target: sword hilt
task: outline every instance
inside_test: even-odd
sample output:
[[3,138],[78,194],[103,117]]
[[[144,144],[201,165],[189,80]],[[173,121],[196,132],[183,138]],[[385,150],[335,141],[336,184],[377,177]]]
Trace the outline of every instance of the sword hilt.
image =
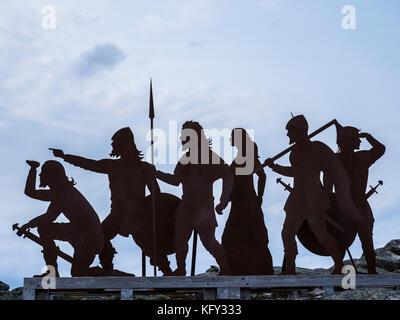
[[290,191],[291,193],[292,189],[292,186],[291,188],[290,183],[288,184],[284,183],[281,178],[278,178],[277,181],[277,183],[282,185],[283,187],[284,185],[284,190],[286,191]]
[[377,185],[374,187],[370,185],[370,189],[368,193],[366,195],[366,199],[367,199],[373,195],[374,193],[378,194],[377,189],[381,186],[383,185],[383,181],[381,180],[379,180]]
[[371,191],[374,191],[372,192],[378,194],[377,189],[377,188],[370,185]]

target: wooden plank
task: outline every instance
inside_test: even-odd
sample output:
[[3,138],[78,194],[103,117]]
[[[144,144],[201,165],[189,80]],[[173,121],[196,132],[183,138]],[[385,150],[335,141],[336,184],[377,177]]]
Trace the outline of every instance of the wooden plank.
[[[126,277],[88,278],[56,278],[57,289],[63,290],[84,289],[115,289],[119,290],[124,289],[139,289],[158,288],[162,289],[207,288],[288,288],[315,287],[341,287],[342,282],[344,275],[332,275],[328,276],[257,276],[235,277],[172,277],[154,278],[134,277],[130,278]],[[387,275],[357,275],[356,280],[356,287],[395,287],[400,286],[400,274],[389,274]],[[40,290],[42,289],[40,278],[26,278],[24,281],[24,288]]]

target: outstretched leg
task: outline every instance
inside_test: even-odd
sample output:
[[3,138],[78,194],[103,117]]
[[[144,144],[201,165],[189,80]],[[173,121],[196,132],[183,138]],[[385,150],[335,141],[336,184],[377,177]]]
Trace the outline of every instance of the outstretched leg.
[[102,251],[99,255],[100,262],[102,266],[105,270],[113,270],[113,259],[115,254],[117,253],[115,249],[112,245],[111,240],[118,234],[117,229],[117,222],[116,218],[112,213],[106,217],[102,223],[102,227],[104,236],[104,246]]
[[78,245],[80,246],[74,248],[74,252],[73,261],[72,265],[71,272],[72,277],[84,277],[92,275],[89,271],[90,266],[93,262],[96,255],[96,254],[91,251],[85,244],[81,245]]
[[42,241],[44,249],[43,252],[46,264],[54,267],[58,277],[57,262],[57,249],[54,240],[59,240],[68,242],[74,247],[74,253],[71,271],[71,275],[75,277],[78,276],[84,276],[88,275],[89,266],[93,262],[95,255],[90,253],[90,248],[87,247],[84,237],[69,223],[47,223],[38,227],[38,232]]
[[37,230],[43,245],[43,256],[47,267],[48,266],[52,266],[55,270],[57,276],[59,276],[57,260],[57,249],[56,245],[54,241],[56,238],[56,233],[53,224],[49,224],[40,225]]
[[174,245],[176,254],[177,269],[175,270],[173,274],[179,276],[186,276],[186,259],[188,251],[188,242],[194,229],[189,225],[184,223],[178,220],[175,227]]
[[358,235],[360,239],[363,251],[363,253],[366,259],[367,265],[367,269],[369,274],[377,274],[376,267],[376,257],[374,249],[373,240],[373,224],[372,222],[370,223],[365,223],[361,224],[359,228]]
[[198,230],[199,237],[207,251],[209,251],[216,260],[220,268],[220,275],[229,275],[230,271],[225,250],[220,243],[216,240],[215,235],[215,227],[210,228],[202,227]]
[[304,220],[304,218],[296,212],[287,212],[286,218],[283,226],[282,235],[282,239],[284,247],[285,261],[286,261],[285,268],[282,274],[287,275],[295,275],[296,273],[295,264],[295,260],[298,253],[296,240],[295,238],[298,231]]
[[[168,259],[167,255],[159,255],[157,259],[157,267],[160,269],[163,274],[163,276],[170,276],[172,275],[172,271],[170,267],[170,263]],[[154,261],[152,257],[150,259],[150,264],[154,266]]]

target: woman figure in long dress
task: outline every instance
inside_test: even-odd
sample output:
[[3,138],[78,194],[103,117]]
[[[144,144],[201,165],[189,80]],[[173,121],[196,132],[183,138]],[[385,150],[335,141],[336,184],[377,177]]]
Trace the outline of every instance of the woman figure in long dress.
[[[258,147],[251,139],[247,132],[241,128],[232,130],[231,139],[232,146],[237,148],[238,152],[236,157],[230,167],[235,176],[233,190],[231,196],[231,209],[222,238],[222,245],[225,248],[232,275],[265,275],[274,274],[272,258],[268,246],[268,233],[265,225],[263,213],[261,206],[262,204],[266,180],[266,174],[262,169],[257,170],[261,165],[258,154]],[[253,177],[255,173],[258,177],[258,193],[255,192]]]

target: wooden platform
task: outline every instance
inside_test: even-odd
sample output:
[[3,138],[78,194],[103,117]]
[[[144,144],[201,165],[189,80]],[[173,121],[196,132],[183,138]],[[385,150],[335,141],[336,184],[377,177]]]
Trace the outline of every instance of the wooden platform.
[[[207,300],[222,299],[240,299],[245,300],[250,299],[250,291],[259,289],[284,288],[310,288],[321,287],[329,291],[333,291],[335,287],[341,287],[344,275],[316,276],[259,276],[227,277],[223,276],[211,277],[134,277],[80,278],[56,278],[56,289],[46,290],[42,289],[42,278],[25,278],[24,283],[23,300],[49,299],[56,294],[62,292],[67,294],[69,292],[88,294],[91,292],[108,292],[121,293],[121,300],[134,300],[136,292],[141,291],[150,290],[155,293],[164,290],[170,290],[172,291],[183,290],[187,292],[202,292],[203,299]],[[376,287],[383,288],[387,287],[400,288],[400,274],[390,274],[386,275],[357,275],[356,280],[356,288],[371,287]]]

